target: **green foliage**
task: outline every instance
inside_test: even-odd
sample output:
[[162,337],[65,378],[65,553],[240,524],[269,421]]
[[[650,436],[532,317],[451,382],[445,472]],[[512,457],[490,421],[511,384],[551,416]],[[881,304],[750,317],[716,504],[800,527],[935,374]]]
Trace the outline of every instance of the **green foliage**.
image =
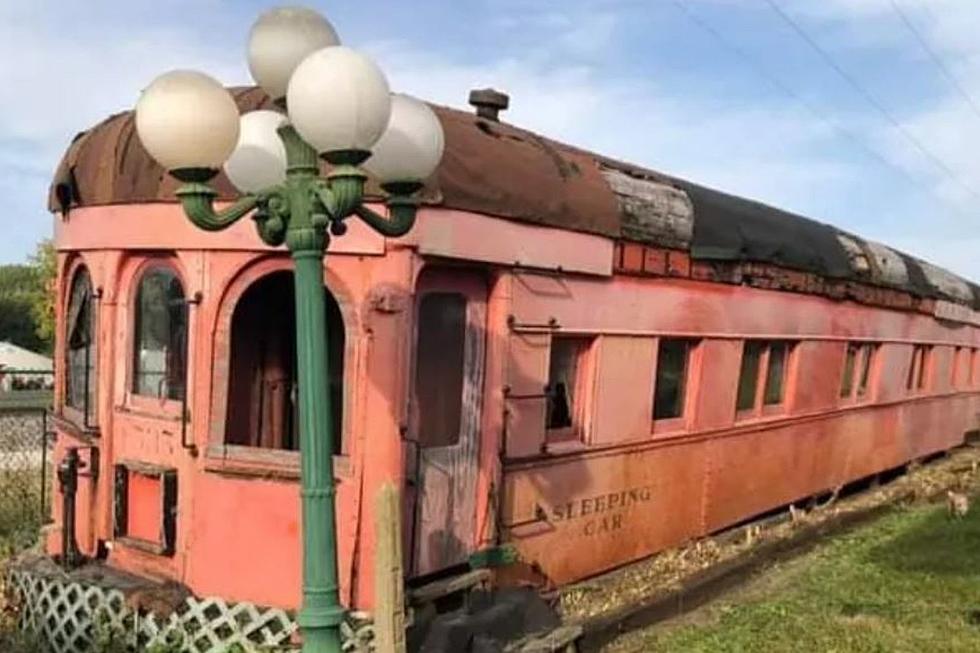
[[33,546],[37,541],[42,518],[41,509],[41,485],[42,481],[40,470],[0,470],[0,557],[5,557]]
[[[34,351],[42,352],[47,350],[47,344],[38,337],[36,330],[36,324],[31,313],[32,306],[30,297],[20,294],[3,294],[0,289],[0,341],[7,341],[24,348]],[[4,271],[12,266],[0,266],[0,277]]]
[[55,307],[57,291],[56,281],[57,273],[57,257],[52,241],[44,240],[39,243],[35,253],[31,256],[30,265],[34,271],[36,282],[35,290],[31,300],[31,313],[35,323],[35,332],[38,337],[46,346],[45,351],[52,351],[55,332]]
[[48,653],[40,637],[31,631],[23,631],[17,628],[16,624],[5,624],[0,627],[0,651],[7,653]]
[[129,653],[128,639],[125,632],[113,623],[109,614],[104,610],[100,610],[93,616],[93,630],[92,653]]
[[0,341],[7,341],[30,350],[40,352],[50,352],[53,346],[56,263],[56,255],[51,241],[41,241],[28,265],[0,265]]
[[180,653],[184,650],[185,644],[185,636],[182,632],[175,629],[171,629],[164,633],[163,638],[146,648],[146,653]]
[[980,513],[975,510],[963,521],[948,520],[944,508],[922,507],[896,512],[874,524],[834,539],[809,555],[773,571],[734,599],[708,610],[698,622],[652,632],[637,649],[617,649],[641,651],[770,653],[810,651],[871,652],[938,652],[977,651],[980,646]]

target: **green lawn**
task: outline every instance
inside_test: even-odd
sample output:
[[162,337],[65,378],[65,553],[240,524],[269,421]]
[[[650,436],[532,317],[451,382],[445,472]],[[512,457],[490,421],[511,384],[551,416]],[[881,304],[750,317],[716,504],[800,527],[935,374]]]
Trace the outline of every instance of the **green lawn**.
[[618,651],[831,653],[860,652],[980,652],[980,510],[976,502],[969,516],[960,522],[948,519],[945,508],[933,505],[898,510],[870,525],[834,539],[805,556],[769,571],[744,589],[690,615],[674,625],[662,625],[624,638],[610,649]]

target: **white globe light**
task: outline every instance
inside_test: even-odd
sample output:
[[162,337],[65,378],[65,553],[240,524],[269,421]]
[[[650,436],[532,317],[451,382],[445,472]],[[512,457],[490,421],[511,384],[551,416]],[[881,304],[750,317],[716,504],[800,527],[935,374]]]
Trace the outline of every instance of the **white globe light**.
[[238,144],[224,166],[224,171],[233,185],[242,192],[253,193],[285,181],[287,164],[285,147],[276,130],[286,123],[286,116],[278,112],[266,110],[256,110],[241,115]]
[[372,156],[363,164],[365,168],[382,182],[411,181],[422,181],[432,174],[441,160],[444,148],[444,135],[441,123],[433,111],[426,103],[407,95],[393,94],[392,99],[392,110],[387,128],[372,150]]
[[232,152],[238,139],[239,125],[238,109],[231,95],[218,81],[200,72],[177,70],[160,75],[144,90],[136,106],[136,128],[143,146],[154,159],[168,170],[195,168],[218,169]]
[[274,101],[285,96],[289,80],[297,65],[310,54],[322,48],[339,44],[339,38],[331,23],[316,11],[303,7],[278,7],[263,13],[254,24],[250,32],[247,50],[248,65],[253,78]]
[[370,150],[387,126],[391,109],[390,90],[385,76],[375,63],[367,57],[345,46],[333,46],[316,51],[301,62],[292,75],[287,89],[287,104],[290,120],[302,138],[322,153],[343,150]]

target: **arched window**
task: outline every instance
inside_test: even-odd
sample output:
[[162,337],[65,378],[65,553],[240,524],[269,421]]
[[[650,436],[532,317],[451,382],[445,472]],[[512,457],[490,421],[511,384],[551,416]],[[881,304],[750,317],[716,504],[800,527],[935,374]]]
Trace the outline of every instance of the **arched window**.
[[187,304],[182,283],[174,271],[167,267],[158,266],[149,268],[141,277],[135,299],[135,331],[133,355],[133,369],[131,390],[134,394],[178,401],[184,398],[186,379],[187,325]]
[[96,322],[95,299],[90,276],[85,266],[80,266],[75,273],[71,283],[66,316],[66,358],[65,405],[82,413],[84,424],[89,425],[93,423],[96,414],[95,395],[97,386],[96,365]]
[[[272,449],[299,450],[296,383],[297,377],[295,303],[292,271],[280,271],[266,275],[251,285],[238,300],[232,316],[228,402],[224,444]],[[339,306],[329,291],[325,291],[326,306],[328,375],[335,454],[341,453],[345,338],[344,324]]]

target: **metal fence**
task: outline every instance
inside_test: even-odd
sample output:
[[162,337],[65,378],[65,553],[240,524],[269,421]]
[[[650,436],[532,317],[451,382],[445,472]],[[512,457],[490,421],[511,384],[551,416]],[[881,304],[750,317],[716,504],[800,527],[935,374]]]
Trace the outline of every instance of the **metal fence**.
[[49,418],[53,396],[53,372],[41,370],[0,370],[0,548],[23,548],[35,542],[40,526],[48,519],[50,499],[50,455]]

